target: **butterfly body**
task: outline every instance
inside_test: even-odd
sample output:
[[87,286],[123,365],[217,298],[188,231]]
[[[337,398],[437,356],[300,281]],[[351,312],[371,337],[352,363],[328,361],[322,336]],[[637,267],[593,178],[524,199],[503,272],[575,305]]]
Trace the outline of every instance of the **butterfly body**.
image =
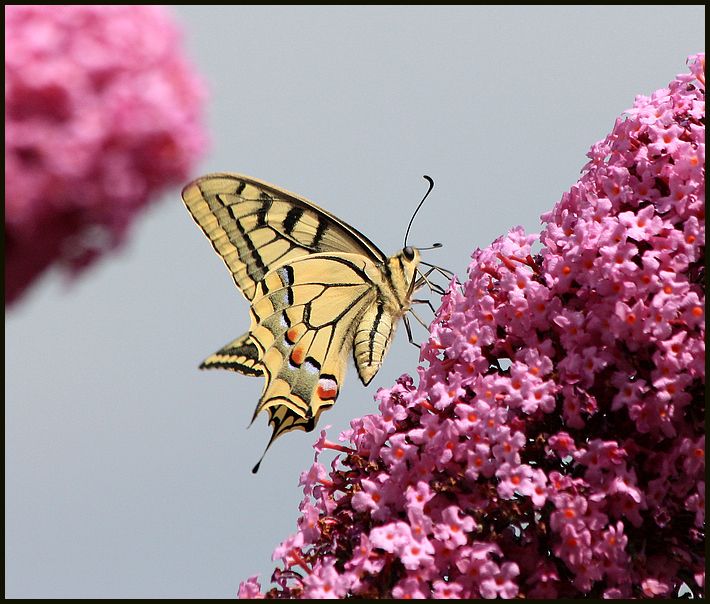
[[410,309],[412,293],[416,288],[419,251],[409,246],[388,258],[360,232],[306,199],[259,180],[237,174],[215,174],[200,178],[186,186],[182,194],[185,204],[231,272],[235,282],[250,303],[251,329],[206,359],[200,368],[222,368],[265,378],[262,395],[253,416],[266,409],[274,431],[270,442],[291,429],[313,430],[321,413],[335,403],[343,384],[347,364],[351,354],[363,385],[369,384],[379,370],[399,320]]

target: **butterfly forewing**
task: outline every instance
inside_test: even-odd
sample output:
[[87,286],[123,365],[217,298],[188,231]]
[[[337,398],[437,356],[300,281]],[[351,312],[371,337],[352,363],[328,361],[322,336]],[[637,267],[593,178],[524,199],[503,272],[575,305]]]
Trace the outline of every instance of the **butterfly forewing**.
[[253,299],[257,285],[271,268],[306,254],[330,251],[362,254],[376,262],[384,262],[385,258],[378,248],[354,229],[305,199],[252,178],[238,175],[216,174],[198,179],[183,189],[182,196],[192,216],[208,237],[232,274],[236,284],[249,301]]

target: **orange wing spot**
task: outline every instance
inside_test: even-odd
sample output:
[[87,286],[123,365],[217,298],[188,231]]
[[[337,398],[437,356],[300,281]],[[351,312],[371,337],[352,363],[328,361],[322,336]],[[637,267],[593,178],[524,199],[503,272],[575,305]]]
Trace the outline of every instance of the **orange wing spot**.
[[331,379],[321,379],[318,384],[317,390],[317,394],[321,400],[332,400],[336,398],[338,394],[338,386],[336,382]]
[[305,354],[302,348],[295,347],[291,353],[290,358],[291,361],[294,365],[299,366],[301,365],[304,359]]
[[295,343],[298,339],[298,330],[295,328],[290,328],[286,333],[286,338],[291,344],[295,344]]

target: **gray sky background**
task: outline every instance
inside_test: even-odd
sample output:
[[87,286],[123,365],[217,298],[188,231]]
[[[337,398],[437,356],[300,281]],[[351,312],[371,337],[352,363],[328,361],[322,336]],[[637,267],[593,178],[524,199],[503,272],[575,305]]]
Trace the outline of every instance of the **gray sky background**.
[[[704,50],[704,7],[234,7],[182,6],[174,9],[184,26],[188,50],[209,84],[212,151],[193,176],[222,169],[252,175],[306,196],[359,229],[389,254],[401,247],[406,223],[425,190],[422,174],[433,176],[436,186],[413,226],[409,242],[422,247],[439,240],[446,246],[425,256],[464,277],[471,253],[517,225],[538,233],[540,214],[550,209],[577,179],[589,147],[609,132],[617,116],[632,104],[636,94],[649,94],[685,70],[686,55]],[[256,477],[249,473],[271,434],[264,415],[246,430],[263,381],[227,372],[199,372],[199,361],[248,328],[248,307],[220,261],[181,203],[177,186],[138,221],[128,245],[70,286],[53,273],[6,315],[5,501],[6,595],[12,597],[233,597],[239,581],[255,573],[268,585],[273,547],[295,530],[301,493],[297,477],[311,464],[317,433],[290,432],[273,445]],[[418,355],[401,328],[380,373],[366,390],[351,369],[337,405],[320,418],[334,440],[352,418],[376,411],[373,394],[416,366]]]

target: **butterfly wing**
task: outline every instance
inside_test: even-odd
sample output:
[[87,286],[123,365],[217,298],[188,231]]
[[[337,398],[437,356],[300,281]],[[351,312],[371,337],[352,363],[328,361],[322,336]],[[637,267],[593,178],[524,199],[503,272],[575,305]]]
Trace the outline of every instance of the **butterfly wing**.
[[218,368],[230,370],[253,376],[262,376],[263,372],[260,367],[259,362],[259,353],[258,349],[252,341],[251,334],[248,333],[232,341],[210,356],[200,365],[200,369],[207,369]]
[[264,390],[253,417],[266,408],[273,431],[270,443],[283,433],[295,429],[312,430],[322,412],[334,404],[341,388],[356,329],[361,318],[377,301],[378,289],[369,276],[376,267],[360,254],[322,253],[299,258],[268,273],[259,285],[250,311],[252,318],[251,339],[258,349],[265,378]]
[[339,252],[361,254],[375,263],[383,263],[386,259],[383,253],[363,235],[331,214],[302,197],[259,180],[239,174],[222,173],[204,176],[187,185],[182,192],[182,198],[194,219],[210,240],[230,271],[237,286],[249,301],[253,300],[259,284],[271,269],[305,255],[323,252]]

